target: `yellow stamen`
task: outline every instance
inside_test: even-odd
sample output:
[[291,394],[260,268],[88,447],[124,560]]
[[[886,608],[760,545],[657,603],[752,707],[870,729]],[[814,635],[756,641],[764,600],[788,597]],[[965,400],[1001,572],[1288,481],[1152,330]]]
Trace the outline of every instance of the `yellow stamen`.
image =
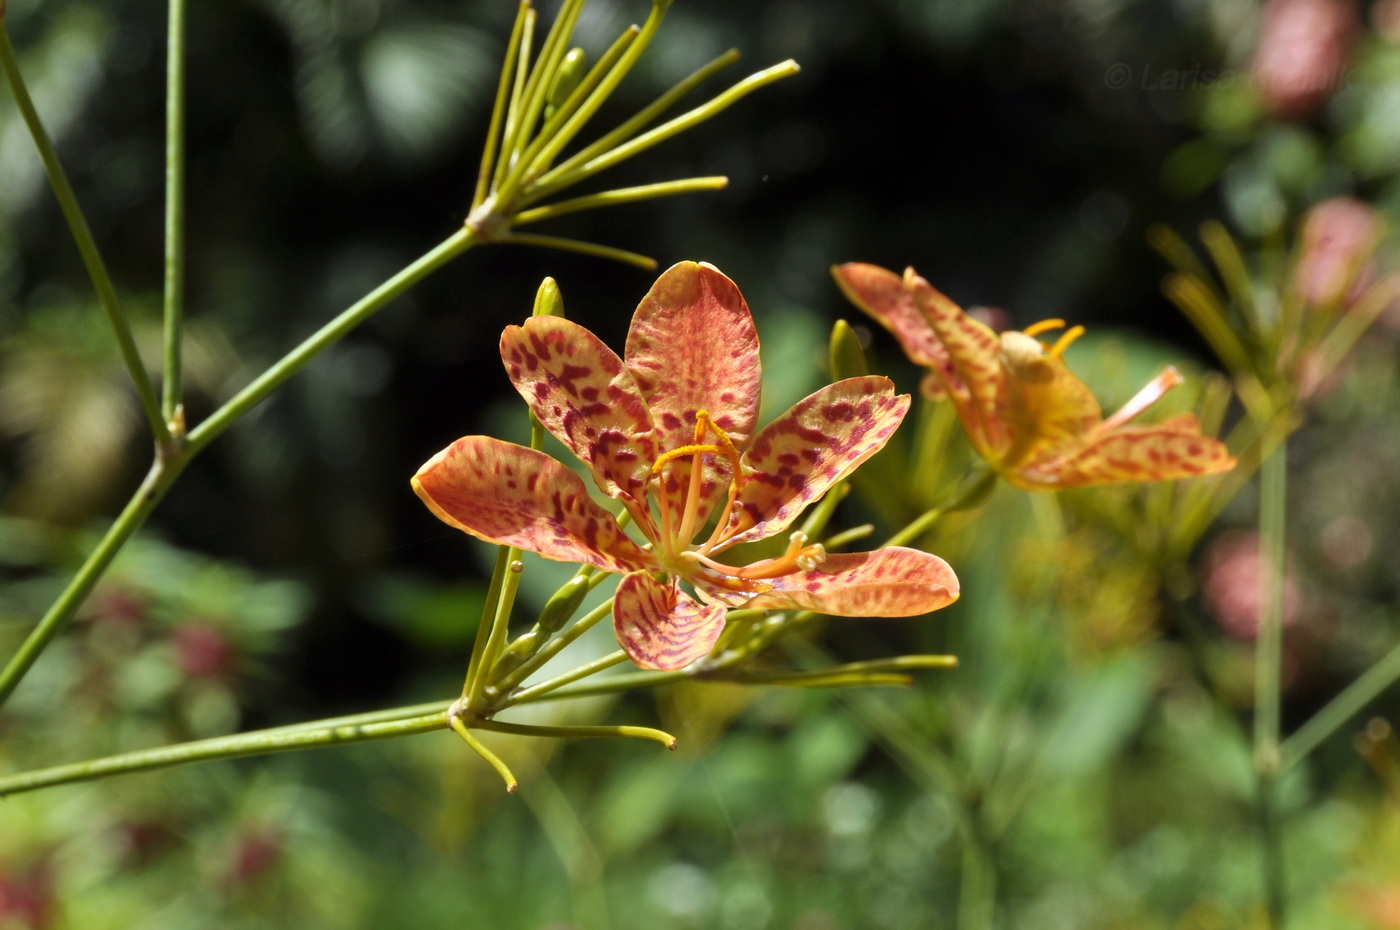
[[653,474],[658,474],[668,464],[678,458],[700,454],[725,454],[727,450],[717,445],[709,445],[696,444],[678,447],[659,456],[652,467]]
[[1022,331],[1025,335],[1033,337],[1043,332],[1062,328],[1066,325],[1064,320],[1060,319],[1048,319],[1036,323],[1028,327]]
[[1058,357],[1075,341],[1084,334],[1085,328],[1081,325],[1078,325],[1066,331],[1053,346],[1047,352],[1048,357]]

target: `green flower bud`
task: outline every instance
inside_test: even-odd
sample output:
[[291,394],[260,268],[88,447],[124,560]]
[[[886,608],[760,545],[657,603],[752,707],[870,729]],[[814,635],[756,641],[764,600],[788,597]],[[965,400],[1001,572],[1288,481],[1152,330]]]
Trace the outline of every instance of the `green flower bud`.
[[575,577],[568,582],[551,597],[542,610],[538,620],[538,627],[549,632],[554,632],[562,628],[577,611],[590,589],[590,577]]
[[832,376],[838,380],[869,375],[869,368],[860,341],[851,326],[844,320],[838,320],[833,327],[829,348],[829,360]]
[[552,117],[554,113],[580,84],[586,72],[586,54],[582,48],[575,47],[566,54],[560,64],[549,87],[546,97],[545,117],[546,121]]
[[547,276],[542,282],[537,292],[532,315],[537,316],[550,316],[565,317],[561,291],[553,278]]

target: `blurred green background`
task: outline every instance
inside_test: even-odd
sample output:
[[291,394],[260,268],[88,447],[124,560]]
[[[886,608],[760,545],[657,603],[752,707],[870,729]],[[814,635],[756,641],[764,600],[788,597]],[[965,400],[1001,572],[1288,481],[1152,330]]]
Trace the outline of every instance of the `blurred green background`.
[[[820,648],[851,660],[906,651],[955,651],[963,665],[906,689],[834,694],[697,684],[550,711],[576,721],[657,722],[681,737],[674,755],[640,744],[493,741],[524,782],[516,798],[450,734],[120,778],[0,801],[0,929],[266,927],[1146,928],[1264,927],[1248,743],[1255,502],[1247,488],[1186,566],[1163,566],[1124,524],[1141,492],[1117,487],[1034,497],[1004,487],[980,510],[943,523],[933,545],[963,580],[961,603],[922,622],[830,621]],[[1335,78],[1311,100],[1262,95],[1248,77],[1264,13],[1253,0],[768,0],[677,1],[659,37],[602,118],[619,120],[731,45],[750,70],[793,56],[804,70],[599,180],[599,188],[724,173],[727,191],[570,216],[540,230],[719,267],[740,284],[763,338],[766,418],[823,383],[826,333],[840,315],[868,333],[874,367],[916,394],[919,373],[842,299],[826,271],[836,261],[910,265],[960,303],[1006,308],[1017,327],[1056,315],[1091,328],[1069,358],[1111,410],[1167,362],[1209,368],[1204,347],[1158,290],[1166,269],[1143,235],[1157,221],[1183,232],[1218,216],[1250,244],[1287,238],[1303,208],[1337,194],[1400,207],[1400,51],[1394,3],[1298,2]],[[520,434],[525,416],[498,363],[496,333],[527,314],[541,277],[558,279],[569,314],[617,346],[652,274],[577,255],[492,245],[459,258],[322,357],[199,458],[0,717],[0,768],[11,771],[178,740],[450,696],[458,689],[489,573],[489,548],[440,525],[412,495],[407,479],[428,456],[464,433]],[[514,5],[508,0],[211,0],[190,9],[188,285],[192,422],[314,329],[462,222]],[[12,650],[63,584],[149,463],[139,408],[11,97],[1,95],[0,126],[0,645]],[[1400,482],[1395,320],[1382,320],[1337,382],[1318,394],[1292,450],[1284,730],[1297,725],[1399,640]],[[7,21],[35,96],[155,366],[161,288],[165,11],[152,3],[10,0]],[[1286,865],[1295,927],[1400,928],[1400,743],[1387,731],[1400,699],[1388,695],[1284,782]],[[913,485],[842,505],[841,519],[891,531],[930,504]],[[590,0],[577,35],[594,54],[648,9],[642,0]],[[528,564],[522,597],[537,607],[564,576],[538,559]],[[968,453],[955,442],[944,470],[955,474]]]

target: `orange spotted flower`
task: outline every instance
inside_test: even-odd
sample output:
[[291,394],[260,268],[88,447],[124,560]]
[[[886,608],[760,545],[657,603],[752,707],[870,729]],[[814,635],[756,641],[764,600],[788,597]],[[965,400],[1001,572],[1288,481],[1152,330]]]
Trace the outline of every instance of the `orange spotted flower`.
[[[432,458],[413,478],[414,489],[438,518],[481,539],[621,574],[612,609],[617,640],[635,664],[649,669],[679,669],[709,653],[724,626],[726,607],[797,608],[844,616],[913,616],[941,608],[957,598],[958,580],[942,558],[898,546],[857,554],[830,554],[795,531],[783,555],[745,565],[731,565],[720,558],[731,546],[781,533],[811,503],[883,446],[910,407],[909,395],[896,396],[890,380],[876,376],[847,379],[818,390],[761,430],[756,430],[760,384],[759,344],[750,312],[735,284],[710,265],[682,262],[662,274],[636,310],[621,359],[586,328],[558,316],[536,316],[503,332],[500,351],[511,381],[545,427],[582,460],[598,487],[623,506],[650,546],[637,545],[607,510],[591,500],[581,477],[544,453],[484,436],[465,436]],[[699,600],[680,589],[688,581]]]
[[939,394],[946,394],[952,401],[969,440],[980,455],[1011,483],[1028,490],[1054,490],[1115,482],[1166,480],[1222,472],[1236,464],[1223,443],[1202,434],[1194,415],[1184,414],[1150,426],[1130,425],[1130,421],[1182,380],[1173,367],[1164,371],[1116,413],[1106,419],[1088,387],[1067,368],[1061,356],[1065,348],[1084,331],[1074,326],[1048,347],[1035,336],[1065,326],[1062,320],[1047,320],[1022,331],[997,333],[974,319],[909,268],[902,277],[871,264],[849,263],[832,269],[839,286],[853,302],[894,334],[912,361],[931,369]]

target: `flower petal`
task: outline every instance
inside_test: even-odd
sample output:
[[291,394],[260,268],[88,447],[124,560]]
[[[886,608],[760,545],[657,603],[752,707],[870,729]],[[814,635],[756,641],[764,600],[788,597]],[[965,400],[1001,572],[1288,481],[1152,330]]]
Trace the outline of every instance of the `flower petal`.
[[1201,433],[1194,417],[1188,414],[1176,417],[1158,426],[1124,427],[1092,442],[1074,455],[1025,468],[1019,476],[1008,475],[1009,480],[1027,489],[1058,489],[1111,483],[1169,480],[1223,472],[1233,468],[1236,462],[1222,442]]
[[[682,261],[661,275],[636,310],[629,330],[624,357],[651,412],[659,453],[695,443],[697,413],[702,409],[741,451],[747,445],[755,429],[759,406],[761,374],[758,337],[750,312],[736,284],[712,266]],[[731,469],[723,458],[712,455],[706,465],[698,501],[698,522],[702,524],[727,486]],[[678,512],[688,493],[690,464],[684,460],[668,468],[663,481],[663,492]]]
[[469,436],[455,442],[425,463],[411,481],[415,491],[439,519],[483,540],[533,551],[549,559],[589,564],[608,571],[625,572],[654,567],[655,559],[626,536],[612,515],[589,498],[585,485],[576,474],[546,454],[489,437]]
[[904,281],[920,310],[949,354],[961,384],[944,383],[973,445],[984,457],[1000,459],[1012,441],[1007,430],[998,417],[997,400],[1004,388],[1006,374],[1001,361],[1000,340],[992,329],[968,316],[959,306],[913,272],[912,268],[906,271]]
[[776,534],[791,524],[804,508],[881,448],[901,422],[910,405],[910,395],[895,395],[892,381],[879,375],[844,380],[818,390],[760,431],[742,458],[745,474],[723,547]]
[[[913,297],[898,274],[871,264],[853,262],[832,267],[833,276],[846,297],[895,336],[909,359],[919,366],[939,369],[944,378],[958,380],[948,353],[915,303]],[[935,379],[925,391],[933,399],[939,399],[944,393],[943,385]]]
[[636,309],[626,342],[625,361],[648,405],[662,451],[693,443],[697,410],[706,410],[715,424],[742,450],[756,426],[760,394],[761,371],[758,339],[750,311],[736,285],[713,266],[682,261],[663,273]]
[[[1017,359],[1006,364],[1007,377],[996,406],[998,420],[1009,428],[1011,441],[1002,461],[1006,473],[1032,461],[1049,459],[1080,448],[1102,421],[1101,408],[1087,385],[1069,370],[1061,358],[1042,354],[1037,357]],[[1012,337],[1034,345],[1037,352],[1044,351],[1033,338],[1020,333],[1003,334],[1004,339]]]
[[773,589],[744,603],[745,608],[804,609],[839,616],[903,617],[921,615],[950,605],[959,596],[959,582],[951,567],[940,557],[914,549],[901,547],[888,547],[871,552],[828,555],[818,568],[770,579]]
[[683,592],[674,584],[659,583],[646,572],[635,572],[625,576],[618,584],[613,607],[615,632],[619,644],[633,662],[641,668],[669,671],[683,668],[708,654],[724,628],[726,611],[722,605],[702,605]]
[[603,492],[633,505],[634,512],[645,509],[646,485],[655,456],[651,418],[641,392],[622,360],[585,327],[561,317],[535,316],[521,326],[508,326],[501,337],[501,355],[513,384],[542,423],[589,467]]

